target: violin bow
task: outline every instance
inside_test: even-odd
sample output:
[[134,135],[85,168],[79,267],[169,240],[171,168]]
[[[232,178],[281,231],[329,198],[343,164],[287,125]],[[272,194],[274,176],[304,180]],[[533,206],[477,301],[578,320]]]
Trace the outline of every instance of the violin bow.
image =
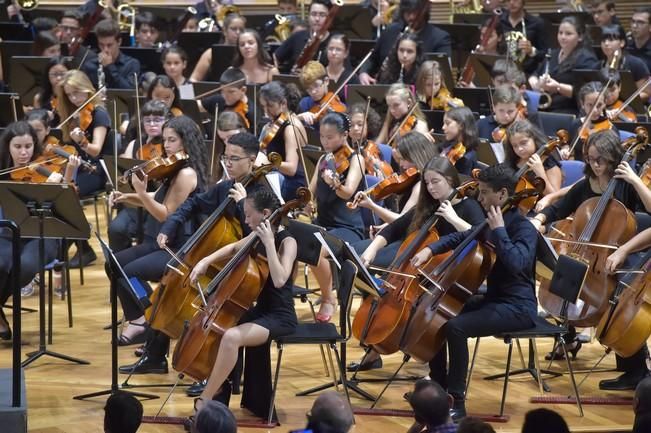
[[203,93],[194,97],[194,100],[198,100],[218,92],[225,88],[226,88],[237,85],[242,83],[246,83],[246,78],[243,78],[227,84],[225,84],[220,86],[216,88],[209,91]]
[[[296,140],[298,152],[299,153],[300,161],[303,166],[304,175],[307,187],[309,188],[310,183],[308,178],[306,165],[301,143],[299,143],[299,136],[296,126],[292,117],[291,111],[288,116],[289,121],[291,126]],[[305,145],[307,142],[307,137],[301,134],[300,136]]]
[[[142,157],[144,156],[142,150],[143,146],[141,118],[141,110],[139,98],[139,93],[138,78],[137,73],[134,73],[135,91],[136,100],[137,120],[137,130],[140,155]],[[117,121],[117,119],[114,120]]]
[[[362,132],[366,129],[367,131],[366,125],[371,101],[371,97],[367,96],[366,106],[364,113],[364,120]],[[360,158],[356,158],[361,172],[362,172],[362,176],[365,190],[369,190],[368,180],[362,166]],[[356,144],[356,149],[359,156],[362,156],[361,140],[357,140],[355,144]],[[371,211],[371,216],[373,223],[373,225],[377,225],[377,221],[375,213]]]
[[216,148],[216,144],[218,124],[219,106],[218,104],[215,104],[215,113],[213,129],[213,136],[211,153],[210,166],[210,176],[212,179],[213,175],[215,158]]
[[105,88],[105,86],[102,86],[82,104],[65,119],[58,124],[55,129],[59,129],[68,122],[81,111],[99,95]]
[[413,101],[413,104],[404,118],[400,123],[392,135],[389,139],[387,143],[387,145],[391,145],[391,144],[398,135],[400,131],[400,130],[404,125],[408,119],[413,113],[417,107],[418,106],[416,101]]
[[637,98],[651,83],[651,77],[645,83],[632,94],[623,102],[621,107],[617,109],[614,113],[614,117],[618,116]]
[[354,76],[359,70],[363,65],[370,57],[373,52],[372,48],[366,55],[363,59],[342,83],[338,87],[333,93],[329,99],[322,105],[320,109],[315,115],[316,118],[319,118],[323,112],[323,111],[327,109],[329,105],[332,101]]
[[17,111],[16,100],[18,97],[18,95],[14,94],[13,93],[10,97],[11,102],[12,106],[12,113],[14,121],[15,122],[19,121],[18,120],[17,115]]
[[569,154],[572,154],[581,137],[581,135],[586,128],[592,117],[595,113],[598,106],[599,106],[598,102],[604,98],[605,94],[610,86],[612,82],[612,76],[611,76],[599,94],[596,102],[590,111],[586,116],[581,126],[578,130],[575,137],[569,150]]

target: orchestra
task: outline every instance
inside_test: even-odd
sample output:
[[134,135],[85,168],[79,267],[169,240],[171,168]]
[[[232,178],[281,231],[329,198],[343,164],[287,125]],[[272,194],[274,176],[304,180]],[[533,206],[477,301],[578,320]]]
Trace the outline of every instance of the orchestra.
[[[75,256],[67,259],[67,238],[20,239],[19,294],[31,297],[46,263],[54,263],[51,289],[62,297],[62,269],[104,264],[101,286],[114,288],[123,325],[114,346],[136,346],[137,360],[115,368],[119,374],[167,374],[171,369],[191,379],[195,412],[212,399],[227,403],[245,376],[242,406],[259,416],[287,417],[270,409],[287,403],[271,397],[270,342],[297,333],[304,320],[296,291],[304,273],[310,298],[316,301],[310,324],[341,324],[345,346],[365,349],[363,358],[340,366],[343,373],[382,368],[389,355],[399,353],[450,395],[450,416],[454,423],[476,412],[477,400],[467,400],[470,339],[533,329],[543,320],[568,327],[567,332],[546,356],[549,361],[572,360],[593,340],[615,354],[620,376],[595,382],[597,391],[631,391],[649,374],[647,340],[651,335],[651,320],[643,317],[651,248],[651,177],[648,129],[651,125],[651,7],[636,7],[628,18],[609,1],[567,2],[572,12],[546,13],[534,0],[451,1],[450,23],[441,20],[432,0],[369,1],[313,0],[307,5],[295,0],[280,0],[264,14],[247,4],[213,1],[175,5],[176,16],[116,0],[101,0],[58,12],[57,19],[40,20],[29,2],[17,1],[7,8],[7,24],[21,23],[32,44],[30,56],[9,54],[22,70],[0,63],[0,83],[11,95],[0,111],[0,182],[68,185],[79,200],[106,201],[107,215],[86,219],[99,239],[75,239]],[[8,301],[12,294],[12,240],[0,228],[0,341],[15,338]],[[552,288],[568,257],[586,268],[575,302],[563,301]],[[362,300],[347,309],[339,295],[352,289]],[[353,282],[341,276],[342,261],[355,263]],[[551,273],[540,272],[539,264],[552,256]],[[258,393],[255,380],[266,382]],[[587,2],[591,12],[578,10]]]

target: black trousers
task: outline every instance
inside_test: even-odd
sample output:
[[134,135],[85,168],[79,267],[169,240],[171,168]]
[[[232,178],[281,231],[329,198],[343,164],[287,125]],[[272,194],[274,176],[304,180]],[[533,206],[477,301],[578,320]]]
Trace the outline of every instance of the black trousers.
[[[125,273],[128,278],[135,277],[144,282],[149,281],[159,281],[162,277],[165,271],[166,265],[171,258],[168,252],[160,249],[153,239],[147,238],[142,244],[126,249],[115,254],[118,263],[122,266]],[[119,277],[117,285],[117,293],[124,311],[126,320],[134,320],[143,315],[144,312],[142,307],[136,300],[135,295],[131,293],[129,285]],[[107,274],[111,276],[116,275],[113,271],[107,268]]]
[[114,253],[116,253],[129,248],[132,246],[132,239],[137,236],[138,228],[138,209],[132,208],[124,207],[109,224],[108,231],[109,246]]
[[79,171],[76,178],[76,184],[78,188],[78,194],[80,198],[85,198],[98,191],[104,190],[106,187],[106,179],[99,165],[98,168],[95,172]]
[[468,301],[458,316],[448,321],[446,327],[446,334],[448,345],[449,359],[448,392],[457,399],[463,399],[468,369],[469,355],[467,341],[468,337],[480,337],[489,336],[504,332],[521,330],[533,327],[534,323],[532,318],[528,312],[513,305],[485,301],[482,296],[475,296]]
[[[21,288],[29,283],[40,270],[39,257],[39,239],[21,239],[21,247],[19,284]],[[8,277],[13,265],[12,258],[12,246],[11,241],[5,238],[0,238],[0,306],[5,304],[7,300],[12,294],[9,284]],[[58,240],[52,239],[44,239],[44,266],[53,261],[57,256],[60,244]]]

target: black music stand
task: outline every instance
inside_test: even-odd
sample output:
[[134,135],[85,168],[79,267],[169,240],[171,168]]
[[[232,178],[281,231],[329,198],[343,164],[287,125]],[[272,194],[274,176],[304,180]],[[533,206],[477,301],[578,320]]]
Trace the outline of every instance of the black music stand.
[[69,184],[0,182],[0,203],[6,218],[12,220],[20,227],[22,238],[37,238],[39,242],[39,350],[27,354],[28,358],[21,364],[23,368],[45,355],[79,364],[91,364],[87,361],[47,350],[45,326],[45,262],[44,239],[81,239],[85,240],[89,238],[90,228],[82,209],[76,191]]
[[183,32],[179,34],[178,41],[178,45],[184,48],[188,55],[188,59],[187,70],[192,71],[196,65],[199,59],[205,50],[209,49],[212,45],[217,44],[222,40],[222,34],[219,32]]
[[[108,176],[114,188],[123,193],[131,193],[135,191],[129,183],[124,183],[119,181],[119,177],[123,175],[125,171],[144,162],[143,160],[119,157],[117,159],[113,156],[109,155],[103,155],[102,157],[106,164]],[[118,178],[116,178],[116,163],[117,165],[117,174]]]
[[455,13],[453,16],[453,23],[482,25],[486,20],[491,18],[494,14],[486,13],[477,13],[479,14],[471,13]]
[[471,109],[475,113],[490,115],[492,112],[490,89],[486,87],[479,87],[475,88],[455,88],[454,93],[455,97],[462,99],[467,107]]
[[302,148],[303,156],[304,154],[305,165],[304,169],[308,179],[312,179],[316,170],[316,166],[320,158],[326,153],[321,147],[317,147],[309,144]]
[[162,66],[161,55],[162,54],[161,50],[154,48],[130,47],[122,47],[120,50],[125,54],[138,60],[141,66],[141,71],[151,71],[161,75],[165,74],[164,70]]
[[9,66],[10,74],[13,78],[11,81],[12,90],[19,94],[22,100],[27,101],[33,101],[35,94],[42,92],[43,86],[44,72],[50,59],[49,57],[35,56],[15,56],[11,58]]
[[436,26],[447,32],[450,36],[452,40],[452,64],[459,71],[461,71],[467,59],[471,53],[476,47],[480,40],[480,25],[463,23],[455,23],[451,24],[447,23],[437,23]]
[[371,107],[383,118],[386,114],[387,110],[386,106],[385,97],[390,86],[385,84],[377,84],[369,86],[358,84],[346,85],[346,100],[348,105],[351,105],[355,103],[366,103],[367,97],[371,97]]
[[452,73],[452,65],[450,57],[446,53],[434,52],[429,52],[424,54],[425,60],[433,60],[438,62],[445,84],[448,89],[454,89],[455,83]]
[[[15,119],[21,120],[24,116],[23,106],[20,97],[17,93],[0,93],[0,126],[5,127],[16,120]],[[14,108],[15,106],[15,114],[14,112]]]
[[331,31],[345,33],[349,38],[370,39],[375,36],[375,30],[371,23],[373,16],[371,9],[367,7],[363,7],[359,4],[351,4],[347,5],[343,4],[340,8],[335,16]]
[[487,87],[492,86],[492,79],[491,74],[496,61],[500,59],[504,59],[507,57],[500,55],[482,54],[476,53],[472,53],[469,58],[475,72],[474,84],[475,83],[477,87]]
[[236,53],[236,46],[221,44],[216,44],[211,47],[212,51],[212,60],[210,68],[210,74],[218,80],[222,73],[231,66]]
[[[74,396],[73,399],[78,400],[85,400],[96,397],[106,395],[112,395],[121,389],[118,383],[118,333],[117,329],[118,323],[118,317],[117,308],[118,302],[116,284],[117,279],[114,275],[110,280],[111,323],[111,386],[109,389],[81,395]],[[125,275],[124,271],[118,262],[109,246],[103,241],[97,232],[95,234],[101,246],[106,262],[111,270],[119,272],[122,278],[130,285],[129,279]],[[155,395],[122,390],[127,392],[135,397],[139,397],[145,400],[152,400],[160,397]],[[132,287],[133,294],[135,291]]]

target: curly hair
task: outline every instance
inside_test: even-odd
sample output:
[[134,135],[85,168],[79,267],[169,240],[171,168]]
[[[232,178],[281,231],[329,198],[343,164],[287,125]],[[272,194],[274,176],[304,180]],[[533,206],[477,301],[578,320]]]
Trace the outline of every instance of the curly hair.
[[186,153],[190,156],[189,161],[190,166],[194,169],[197,175],[198,183],[197,188],[203,188],[208,185],[209,174],[208,169],[209,165],[202,135],[198,125],[189,117],[182,115],[183,116],[174,117],[170,119],[164,124],[163,129],[169,128],[174,130],[178,135],[183,143],[183,147]]

